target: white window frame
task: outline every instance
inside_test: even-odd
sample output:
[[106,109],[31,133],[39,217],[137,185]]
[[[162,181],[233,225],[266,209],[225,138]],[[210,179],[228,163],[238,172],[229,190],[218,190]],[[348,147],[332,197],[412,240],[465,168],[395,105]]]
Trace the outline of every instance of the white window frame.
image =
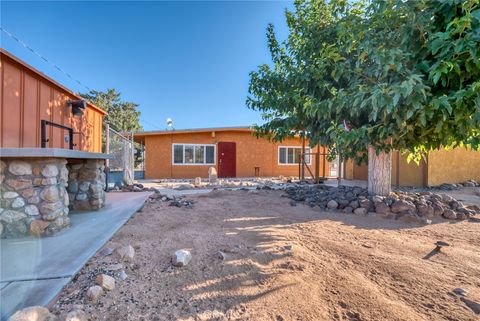
[[[217,152],[217,148],[216,144],[202,144],[180,143],[173,143],[172,146],[171,150],[172,154],[172,159],[171,161],[173,166],[207,166],[216,165]],[[194,159],[194,163],[185,163],[185,146],[203,146],[205,147],[204,152],[204,163],[195,163],[195,148],[193,155]],[[183,146],[183,162],[181,163],[175,163],[174,160],[174,150],[175,146]],[[206,147],[211,145],[214,149],[214,162],[212,163],[206,163]]]
[[[280,163],[280,152],[281,148],[289,148],[302,149],[302,146],[278,146],[277,155],[277,162],[279,166],[298,166],[298,163],[288,163],[288,149],[287,152],[286,159],[287,163]],[[309,165],[312,165],[312,156],[314,155],[309,154],[310,158],[308,163],[305,164]],[[305,147],[305,151],[309,153],[311,153],[311,148],[309,147]]]

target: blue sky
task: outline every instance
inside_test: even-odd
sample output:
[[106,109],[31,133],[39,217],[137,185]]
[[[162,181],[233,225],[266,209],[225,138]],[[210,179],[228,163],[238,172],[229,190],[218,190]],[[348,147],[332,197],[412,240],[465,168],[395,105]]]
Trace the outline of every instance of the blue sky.
[[[142,125],[147,130],[164,129],[166,117],[172,117],[175,129],[185,128],[248,125],[261,122],[260,114],[245,107],[249,77],[248,73],[262,63],[270,62],[265,36],[267,24],[273,22],[282,40],[287,34],[284,13],[285,8],[291,8],[293,3],[283,1],[165,2],[9,2],[1,1],[1,25],[89,88],[100,90],[115,88],[121,92],[124,99],[140,103]],[[84,88],[36,56],[2,33],[1,46],[76,92],[86,92]]]

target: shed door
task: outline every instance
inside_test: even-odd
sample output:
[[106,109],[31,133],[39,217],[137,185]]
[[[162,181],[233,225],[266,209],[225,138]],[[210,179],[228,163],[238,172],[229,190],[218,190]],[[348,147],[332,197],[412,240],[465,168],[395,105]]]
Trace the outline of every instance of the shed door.
[[218,148],[218,177],[222,178],[229,177],[236,177],[236,143],[232,142],[220,142],[217,144]]

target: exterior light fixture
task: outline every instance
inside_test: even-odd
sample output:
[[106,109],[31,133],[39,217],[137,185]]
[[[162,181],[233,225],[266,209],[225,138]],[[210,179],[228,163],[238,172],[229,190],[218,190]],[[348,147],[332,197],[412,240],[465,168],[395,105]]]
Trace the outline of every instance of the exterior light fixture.
[[82,99],[83,100],[69,100],[67,101],[67,105],[72,108],[72,113],[74,116],[81,115],[83,114],[85,109],[86,109],[87,105],[86,101]]

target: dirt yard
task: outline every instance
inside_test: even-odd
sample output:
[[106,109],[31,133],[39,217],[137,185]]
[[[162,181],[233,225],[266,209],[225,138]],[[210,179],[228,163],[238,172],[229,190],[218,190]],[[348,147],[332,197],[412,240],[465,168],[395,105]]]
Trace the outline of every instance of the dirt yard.
[[[116,288],[93,303],[84,298],[86,289],[95,283],[95,276],[101,272],[116,276],[118,272],[109,271],[108,266],[118,263],[113,256],[96,255],[63,292],[52,310],[58,315],[76,306],[84,309],[92,320],[333,320],[478,320],[479,316],[468,305],[475,309],[475,302],[480,302],[480,222],[477,218],[470,221],[452,222],[440,219],[427,226],[408,224],[392,220],[334,212],[325,212],[302,205],[290,206],[282,191],[219,191],[188,197],[194,201],[193,209],[168,206],[167,202],[156,201],[147,205],[130,220],[106,246],[113,248],[130,243],[136,250],[134,263],[124,263],[127,280],[121,281],[117,278]],[[171,258],[173,251],[184,248],[190,250],[193,256],[190,264],[182,268],[172,267]],[[440,239],[451,245],[428,259],[424,258]],[[464,298],[452,293],[453,288],[462,288],[468,291],[468,296]],[[219,249],[227,255],[224,261],[217,256]]]

